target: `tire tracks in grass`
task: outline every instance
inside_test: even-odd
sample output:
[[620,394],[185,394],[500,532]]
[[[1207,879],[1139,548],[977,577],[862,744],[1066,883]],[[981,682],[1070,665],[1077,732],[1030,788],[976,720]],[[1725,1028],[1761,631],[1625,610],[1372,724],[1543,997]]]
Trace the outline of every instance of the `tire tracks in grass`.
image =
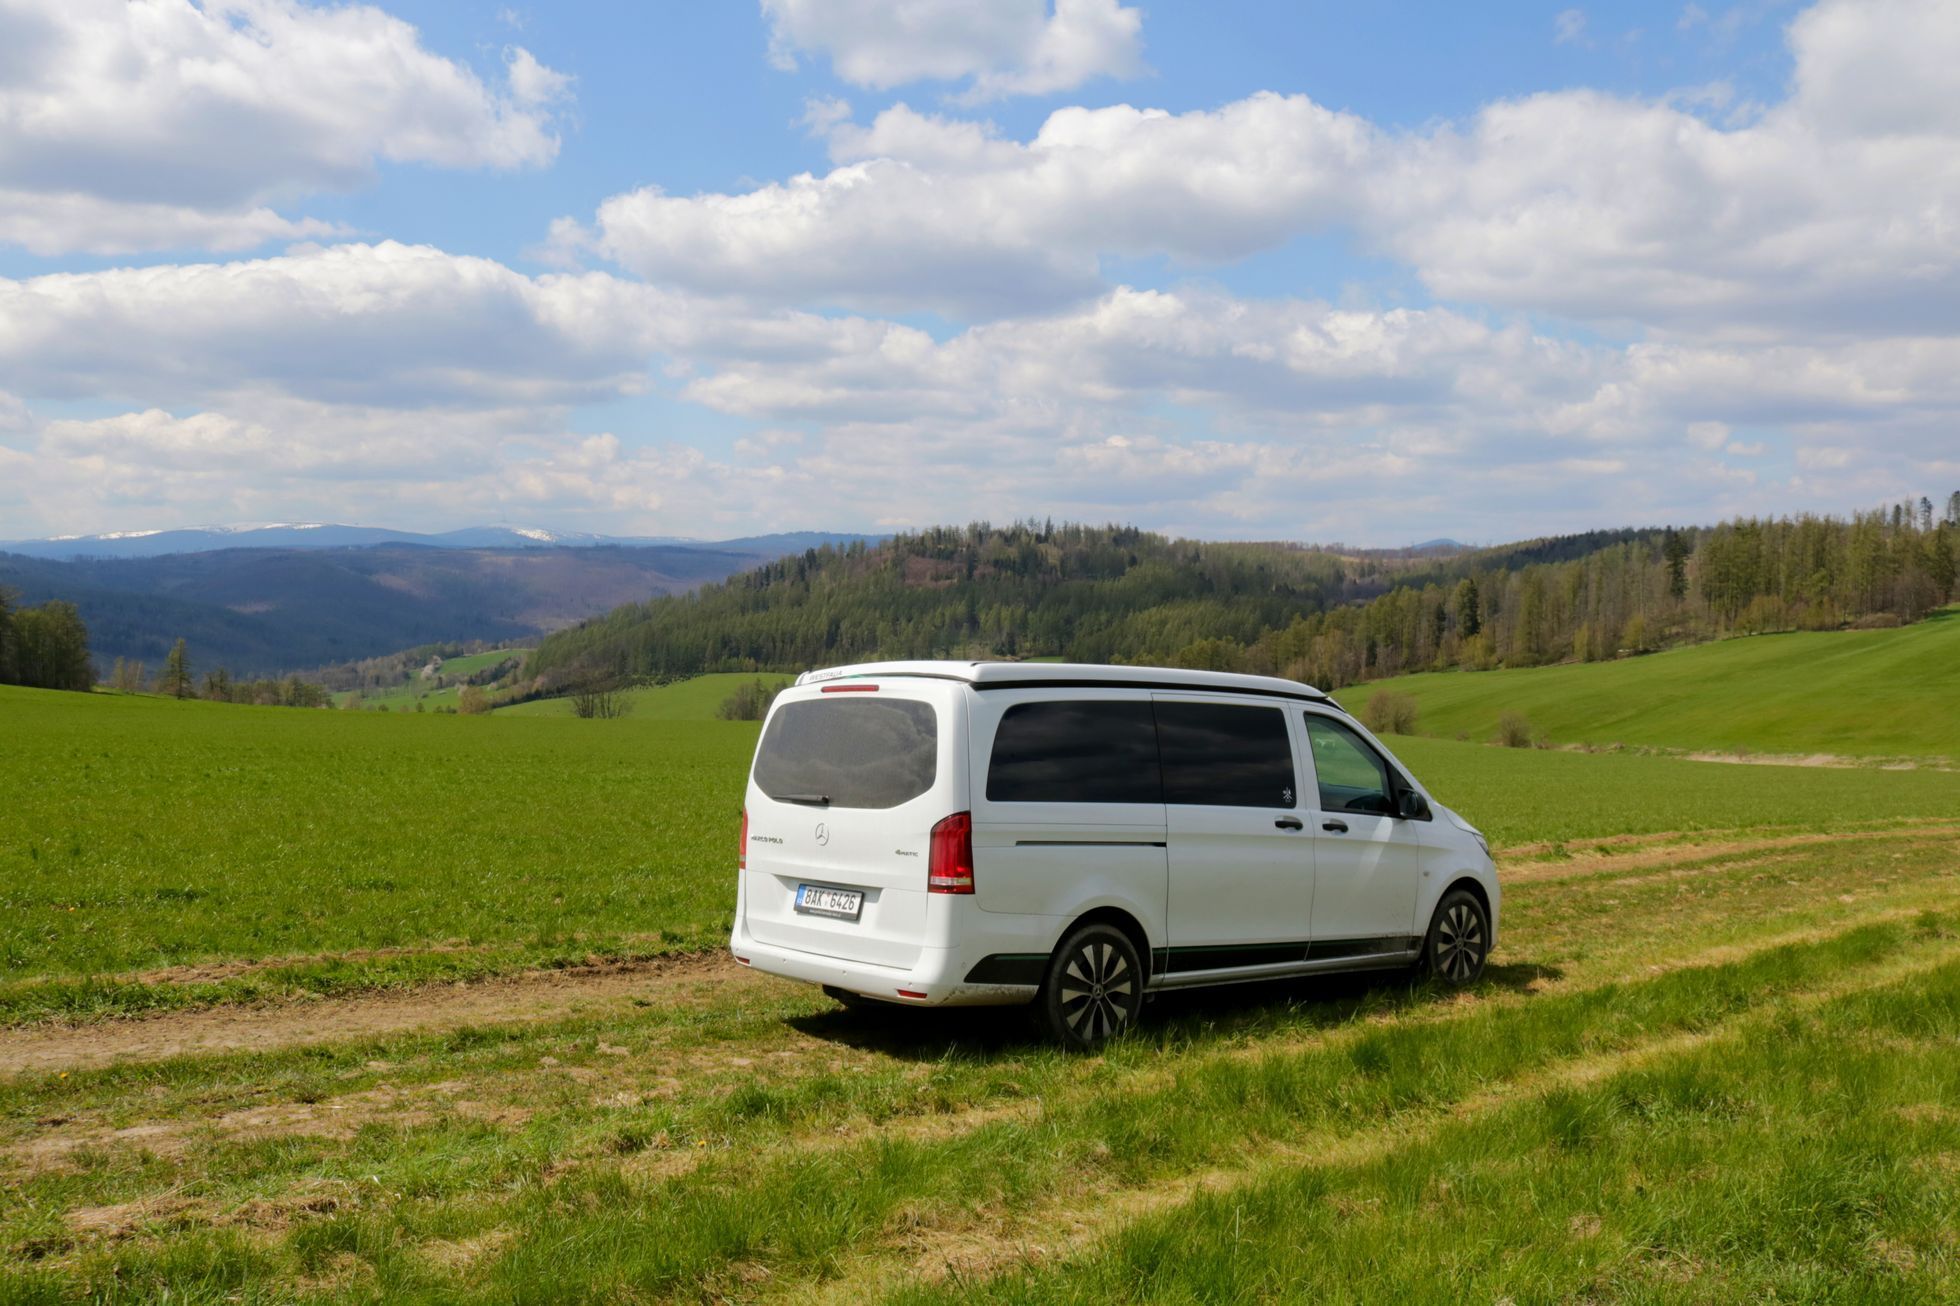
[[[285,1134],[328,1137],[350,1134],[366,1123],[411,1127],[456,1111],[505,1124],[521,1123],[531,1113],[516,1102],[534,1097],[521,1089],[540,1075],[506,1067],[456,1076],[432,1072],[420,1087],[384,1083],[375,1089],[342,1093],[320,1103],[248,1104],[212,1117],[108,1125],[96,1111],[55,1113],[31,1136],[0,1151],[30,1172],[58,1164],[80,1147],[129,1145],[159,1152],[177,1150],[192,1135],[247,1139]],[[1305,1051],[1366,1022],[1375,1026],[1451,1020],[1493,1004],[1515,1004],[1543,992],[1577,992],[1609,982],[1746,958],[1771,948],[1821,941],[1853,925],[1897,923],[1920,915],[1921,908],[1909,905],[1866,911],[1831,928],[1817,926],[1756,935],[1745,942],[1712,944],[1635,970],[1603,971],[1592,981],[1534,979],[1520,994],[1488,991],[1350,1016],[1263,1036],[1256,1028],[1243,1046],[1185,1044],[1165,1051],[1215,1058],[1249,1058]],[[118,1032],[139,1037],[138,1052],[243,1052],[293,1045],[278,1033],[292,1017],[345,1006],[378,1008],[388,1024],[411,998],[399,994],[391,1001],[324,1002],[245,1013],[196,1013],[59,1033],[35,1031],[59,1044],[52,1059],[76,1067],[85,1064],[63,1040],[76,1035],[96,1040]],[[630,1065],[644,1081],[648,1056],[665,1056],[658,1096],[717,1091],[709,1076],[732,1066],[767,1066],[772,1072],[828,1058],[828,1069],[861,1068],[879,1060],[877,1049],[843,1048],[824,1037],[800,1034],[775,1051],[737,1047],[723,1053],[697,1047],[662,1049],[660,1037]],[[922,1140],[951,1137],[1037,1108],[991,1095],[967,1109],[881,1116],[871,1122],[887,1137]],[[536,1002],[515,980],[436,991],[457,1003],[447,1011],[408,1010],[418,1034],[475,1022],[485,1009],[466,997],[500,1002],[514,990],[529,1006],[515,1018],[539,1023],[580,1010]],[[625,1163],[628,1171],[672,1177],[688,1173],[713,1155],[691,1149],[648,1152]],[[664,966],[665,987],[628,986],[635,1004],[675,999],[674,985],[696,975],[696,964],[718,960],[711,954]],[[832,1132],[806,1128],[761,1141],[765,1151],[820,1150],[850,1143],[832,1127]],[[721,971],[753,981],[753,971],[704,965],[705,980],[690,994],[699,1008],[727,1002],[730,990],[713,977]],[[555,998],[577,1000],[594,994],[584,980],[619,981],[634,977],[617,969],[606,976],[569,977],[548,971],[543,978],[559,980]],[[1175,1065],[1135,1067],[1126,1090],[1140,1092],[1168,1081]],[[350,1033],[350,1025],[330,1021],[331,1028],[303,1042],[357,1040],[393,1032],[385,1027]],[[212,1029],[218,1043],[189,1049],[173,1039],[177,1023]],[[244,1047],[225,1041],[237,1026],[220,1014],[250,1018]],[[601,1018],[626,1007],[601,1001],[582,1007]],[[576,1079],[594,1073],[574,1066],[552,1072]],[[566,1158],[567,1170],[597,1158],[585,1155]],[[0,1032],[0,1063],[11,1038]]]
[[[518,1129],[532,1112],[512,1103],[535,1100],[525,1085],[565,1076],[575,1079],[597,1073],[568,1065],[546,1074],[503,1067],[437,1078],[419,1088],[388,1086],[295,1104],[255,1102],[203,1118],[122,1123],[93,1110],[70,1116],[55,1110],[33,1134],[3,1150],[21,1175],[60,1165],[80,1147],[129,1147],[164,1155],[179,1154],[192,1139],[250,1142],[284,1135],[344,1138],[368,1123],[412,1129],[458,1116]],[[1160,1061],[1116,1067],[1118,1093],[1158,1092],[1174,1082],[1180,1066],[1296,1054],[1376,1028],[1447,1022],[1496,1006],[1518,1006],[1530,996],[1577,993],[1609,983],[1634,981],[1689,967],[1738,961],[1774,948],[1817,942],[1856,926],[1899,923],[1923,914],[1918,904],[1870,905],[1850,919],[1823,926],[1760,933],[1742,942],[1704,942],[1694,951],[1636,967],[1633,956],[1596,958],[1589,977],[1533,981],[1525,992],[1490,991],[1348,1015],[1267,1034],[1255,1026],[1217,1041],[1175,1039]],[[1027,1121],[1049,1105],[1107,1090],[1109,1083],[1087,1077],[1043,1084],[1034,1100],[1005,1098],[990,1089],[963,1110],[938,1110],[931,1096],[917,1113],[884,1114],[846,1103],[859,1132],[849,1133],[833,1119],[823,1126],[791,1120],[789,1129],[749,1134],[741,1118],[706,1115],[709,1147],[665,1146],[621,1160],[622,1171],[663,1179],[680,1178],[737,1146],[762,1157],[839,1151],[861,1140],[866,1126],[888,1140],[928,1143],[953,1140],[989,1125]],[[781,1082],[779,1071],[803,1072],[815,1065],[798,1051],[843,1056],[850,1070],[880,1059],[877,1047],[844,1049],[828,1038],[799,1033],[781,1050],[768,1054],[745,1043],[712,1048],[663,1047],[660,1034],[635,1065],[644,1071],[646,1055],[660,1056],[676,1092],[711,1101],[730,1086],[715,1072],[752,1063],[737,1052],[762,1057],[770,1075],[757,1083]],[[554,1179],[608,1159],[603,1143],[587,1143],[553,1163]],[[711,968],[691,1005],[704,1009],[729,998]],[[686,965],[668,965],[667,980],[679,983],[694,974]],[[139,1033],[170,1021],[125,1022]],[[465,995],[499,987],[488,983],[451,990]],[[527,1018],[542,1022],[551,1012],[533,1006]],[[337,1027],[320,1036],[331,1042],[347,1035]],[[633,997],[647,1003],[646,990],[635,988]],[[589,980],[549,972],[547,978]],[[753,979],[753,973],[729,968],[730,973]],[[298,1004],[305,1009],[346,1004]],[[590,1009],[607,1019],[604,1005]],[[468,1008],[450,1015],[479,1014]]]
[[[901,1118],[879,1127],[877,1145],[953,1143],[990,1126],[1025,1127],[1050,1111],[1079,1110],[1111,1092],[1124,1096],[1164,1095],[1175,1089],[1180,1067],[1120,1067],[1122,1071],[1140,1071],[1115,1084],[1094,1074],[1096,1063],[1082,1062],[1083,1075],[1054,1085],[1036,1100],[1001,1102],[998,1098],[977,1103],[971,1110]],[[768,1173],[787,1174],[801,1161],[866,1143],[865,1134],[843,1135],[832,1129],[828,1134],[802,1130],[766,1142],[760,1150],[741,1156],[728,1178],[737,1182],[764,1179]],[[272,1217],[290,1206],[297,1220],[316,1218],[319,1193],[301,1183],[284,1196],[266,1194],[235,1208],[201,1202],[195,1214],[200,1223],[237,1228],[276,1239],[284,1231],[285,1219]],[[1312,1032],[1305,1039],[1280,1042],[1269,1039],[1246,1046],[1202,1050],[1198,1063],[1181,1067],[1196,1074],[1206,1067],[1310,1050],[1315,1044],[1358,1042],[1382,1027],[1378,1021],[1347,1022]],[[75,1230],[96,1246],[133,1237],[149,1242],[158,1234],[144,1228],[152,1211],[140,1203],[125,1208],[77,1208]],[[636,1172],[666,1192],[668,1182],[685,1182],[703,1161],[722,1160],[729,1155],[722,1149],[699,1155],[690,1149],[640,1159],[628,1158],[612,1169],[628,1174]],[[1490,1002],[1474,1000],[1402,1015],[1401,1025],[1438,1023],[1473,1014]],[[961,1229],[938,1229],[928,1220],[916,1221],[909,1236],[935,1246],[942,1233],[957,1246]],[[584,1165],[604,1157],[592,1154],[581,1158],[567,1157],[565,1166],[554,1164],[548,1188],[579,1175]],[[252,1134],[279,1122],[250,1116],[235,1120]],[[1760,940],[1755,953],[1790,946],[1788,936]],[[170,1218],[180,1222],[187,1212],[173,1207]],[[1869,917],[1839,933],[1870,926]],[[1516,1008],[1523,1000],[1492,999]],[[1003,1235],[987,1230],[983,1242]],[[1641,980],[1633,979],[1630,989],[1639,987]],[[1889,913],[1885,919],[1911,913]],[[960,1268],[949,1260],[947,1269]],[[1175,1182],[1189,1183],[1188,1175]],[[1132,1200],[1119,1194],[1114,1200]]]
[[1536,845],[1500,851],[1499,874],[1503,883],[1548,883],[1658,868],[1687,869],[1744,855],[1755,855],[1827,845],[1863,842],[1932,839],[1960,832],[1960,820],[1928,819],[1923,821],[1892,823],[1868,829],[1701,840],[1700,833],[1617,837],[1605,840],[1574,840],[1577,850],[1568,845]]
[[67,1026],[35,1025],[0,1028],[0,1078],[100,1068],[126,1062],[251,1051],[357,1040],[413,1031],[440,1031],[493,1022],[542,1021],[609,1007],[625,1007],[635,1000],[704,1005],[766,981],[719,952],[686,954],[639,963],[522,972],[493,979],[429,986],[345,998],[289,999],[250,1005],[234,1004]]
[[[201,1119],[141,1122],[111,1129],[84,1118],[70,1118],[0,1149],[21,1176],[63,1164],[81,1148],[127,1145],[163,1156],[179,1156],[195,1138],[250,1142],[287,1135],[344,1140],[369,1124],[412,1128],[448,1115],[498,1125],[521,1125],[534,1111],[483,1091],[490,1078],[509,1088],[527,1074],[536,1080],[542,1072],[503,1069],[411,1088],[385,1084],[318,1102],[255,1103]],[[875,1122],[881,1140],[926,1143],[950,1140],[997,1123],[1031,1122],[1048,1106],[1102,1091],[1134,1095],[1163,1091],[1176,1083],[1177,1064],[1126,1067],[1122,1083],[1064,1082],[1032,1099],[986,1098],[962,1109],[886,1117]],[[1370,1029],[1456,1021],[1494,1004],[1516,1005],[1525,996],[1458,994],[1444,1002],[1404,1006],[1393,1011],[1266,1038],[1244,1045],[1188,1049],[1194,1057],[1211,1064],[1299,1053],[1364,1036]],[[1645,967],[1638,976],[1605,977],[1592,984],[1560,988],[1567,993],[1691,967],[1740,962],[1778,948],[1822,942],[1854,928],[1905,923],[1921,915],[1915,907],[1868,914],[1839,930],[1806,929],[1767,935],[1747,945],[1719,945],[1692,956]],[[833,1126],[793,1129],[773,1138],[742,1142],[751,1157],[812,1155],[860,1146],[863,1137]],[[622,1173],[660,1179],[678,1179],[718,1159],[718,1150],[669,1145],[620,1159]],[[779,1057],[797,1058],[797,1048],[733,1060],[682,1055],[700,1074],[727,1064],[746,1066]],[[561,1156],[553,1165],[556,1179],[608,1156],[597,1148]],[[216,1208],[204,1213],[213,1224],[232,1223],[232,1219]],[[1083,1072],[1093,1072],[1095,1062],[1081,1061]],[[715,1148],[734,1146],[733,1139],[721,1139]],[[504,1099],[531,1096],[512,1090]]]
[[1299,1138],[1263,1141],[1252,1160],[1128,1186],[1101,1186],[1009,1213],[998,1222],[968,1220],[945,1227],[914,1225],[901,1245],[867,1258],[846,1274],[827,1282],[783,1284],[769,1295],[779,1300],[826,1303],[859,1303],[923,1284],[959,1289],[985,1279],[1085,1252],[1135,1221],[1160,1216],[1197,1199],[1227,1195],[1300,1167],[1340,1168],[1375,1162],[1448,1126],[1480,1120],[1518,1102],[1590,1085],[1628,1070],[1650,1066],[1733,1037],[1773,1015],[1808,1012],[1850,994],[1881,989],[1949,965],[1960,955],[1960,944],[1941,938],[1830,983],[1788,991],[1703,1028],[1671,1031],[1603,1052],[1547,1062],[1439,1107],[1415,1107],[1376,1128],[1358,1131],[1320,1130]]
[[[846,1299],[909,1279],[921,1255],[969,1236],[988,1247],[1026,1235],[1020,1212],[1070,1210],[1057,1193],[1131,1188],[1103,1170],[1176,1168],[1179,1183],[1210,1169],[1208,1162],[1276,1141],[1346,1137],[1356,1122],[1419,1119],[1507,1079],[1566,1062],[1589,1061],[1681,1032],[1714,1026],[1792,994],[1832,988],[1845,967],[1872,976],[1902,952],[1937,952],[1946,937],[1888,927],[1855,927],[1818,946],[1780,949],[1784,956],[1619,984],[1614,994],[1582,992],[1484,1012],[1481,1028],[1359,1026],[1300,1059],[1262,1048],[1207,1058],[1127,1083],[1091,1082],[1047,1095],[1031,1109],[926,1140],[861,1136],[855,1148],[730,1153],[715,1164],[638,1183],[605,1171],[510,1210],[529,1237],[511,1266],[491,1265],[487,1292],[503,1279],[518,1283],[559,1259],[555,1248],[606,1249],[605,1257],[580,1267],[593,1283],[630,1283],[654,1297],[696,1286],[733,1296],[826,1289],[811,1279],[845,1265],[836,1296]],[[1188,1136],[1180,1123],[1195,1114],[1224,1124]],[[849,1268],[867,1242],[878,1245],[869,1271]],[[821,1215],[795,1194],[825,1193]],[[1512,1048],[1523,1050],[1524,1066],[1505,1059]]]
[[65,1027],[279,1003],[348,1000],[528,977],[583,977],[649,970],[724,954],[720,946],[674,945],[665,934],[624,935],[587,948],[557,949],[443,941],[417,945],[247,959],[211,960],[146,970],[52,975],[0,982],[0,1030],[56,1025]]
[[[721,986],[756,984],[756,976],[716,950],[589,966],[526,970],[489,978],[423,984],[348,997],[290,996],[66,1025],[0,1026],[0,1078],[182,1056],[255,1050],[355,1039],[405,1031],[451,1029],[468,1024],[552,1019],[591,1005],[652,996],[664,1002],[701,997],[687,992],[691,982],[711,980]],[[1504,881],[1525,884],[1595,878],[1651,868],[1668,875],[1734,868],[1736,855],[1766,854],[1875,839],[1912,842],[1960,832],[1960,822],[1942,821],[1836,834],[1808,834],[1706,844],[1666,844],[1629,853],[1505,865]],[[245,974],[284,963],[226,963],[224,974]],[[207,973],[194,968],[182,973],[186,980],[203,979]],[[1647,841],[1679,838],[1665,835],[1635,837]]]

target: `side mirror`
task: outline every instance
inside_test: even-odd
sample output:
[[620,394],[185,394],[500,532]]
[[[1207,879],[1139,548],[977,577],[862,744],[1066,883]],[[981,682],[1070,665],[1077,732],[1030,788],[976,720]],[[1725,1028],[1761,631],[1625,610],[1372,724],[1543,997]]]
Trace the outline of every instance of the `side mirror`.
[[1413,790],[1400,790],[1397,795],[1397,818],[1404,819],[1427,820],[1431,818],[1431,810],[1425,798],[1419,793]]

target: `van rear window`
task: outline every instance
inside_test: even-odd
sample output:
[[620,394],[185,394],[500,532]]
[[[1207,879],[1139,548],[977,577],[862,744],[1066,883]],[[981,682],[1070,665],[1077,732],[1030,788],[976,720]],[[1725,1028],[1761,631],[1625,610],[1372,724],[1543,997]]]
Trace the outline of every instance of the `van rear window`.
[[926,793],[935,784],[937,764],[937,715],[932,704],[911,700],[842,695],[782,704],[769,721],[754,764],[753,777],[760,790],[773,799],[843,807],[878,809],[894,807]]

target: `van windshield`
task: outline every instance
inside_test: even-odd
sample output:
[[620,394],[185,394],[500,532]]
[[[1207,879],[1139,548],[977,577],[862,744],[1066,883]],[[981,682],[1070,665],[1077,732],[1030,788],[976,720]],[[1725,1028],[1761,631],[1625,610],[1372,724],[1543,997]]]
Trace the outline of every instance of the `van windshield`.
[[937,721],[935,707],[925,702],[851,694],[782,704],[773,715],[762,740],[753,771],[755,784],[772,799],[822,806],[880,809],[894,807],[926,793],[935,784],[937,765]]

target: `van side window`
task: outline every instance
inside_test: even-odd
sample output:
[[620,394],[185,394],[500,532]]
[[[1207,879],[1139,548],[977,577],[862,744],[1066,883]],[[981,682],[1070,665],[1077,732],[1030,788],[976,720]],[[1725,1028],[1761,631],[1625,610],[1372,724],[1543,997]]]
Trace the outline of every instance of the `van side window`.
[[1304,714],[1317,780],[1322,811],[1394,814],[1391,777],[1385,760],[1352,730],[1332,719],[1311,712]]
[[1292,749],[1281,709],[1263,706],[1157,701],[1155,709],[1163,771],[1164,802],[1171,804],[1290,808],[1296,805],[1296,782]]
[[1154,721],[1149,701],[1093,701],[1026,702],[1009,707],[1004,714],[995,737],[986,790],[988,800],[999,802],[1158,803],[1163,801]]

